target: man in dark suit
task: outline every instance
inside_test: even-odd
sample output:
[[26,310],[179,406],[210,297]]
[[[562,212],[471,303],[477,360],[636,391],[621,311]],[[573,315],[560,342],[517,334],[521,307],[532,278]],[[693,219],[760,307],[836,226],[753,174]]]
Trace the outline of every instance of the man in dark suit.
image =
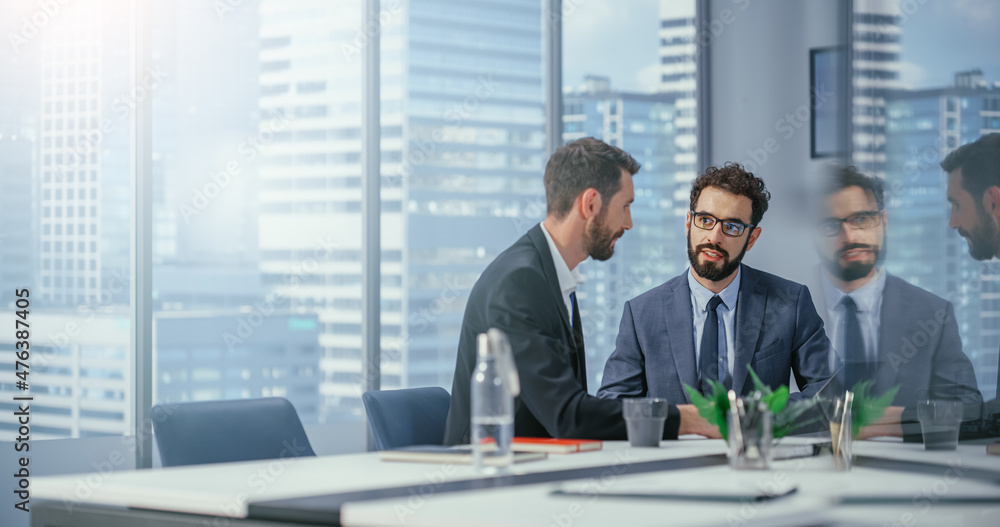
[[752,367],[764,383],[773,388],[787,384],[792,371],[802,391],[796,398],[814,395],[830,377],[828,362],[829,342],[806,287],[740,264],[762,232],[759,226],[770,197],[762,180],[732,162],[721,168],[710,167],[693,182],[686,228],[690,270],[626,303],[615,348],[606,365],[599,397],[663,397],[676,402],[690,401],[683,385],[695,387],[706,394],[708,379],[715,380],[743,395],[754,389],[747,367]]
[[[1000,132],[982,136],[974,142],[962,146],[950,153],[940,165],[948,175],[947,198],[951,205],[949,226],[967,239],[970,255],[977,260],[988,260],[1000,256]],[[1000,425],[1000,355],[998,361],[995,398],[984,407],[984,417],[995,426]]]
[[[583,138],[559,148],[548,161],[544,177],[547,206],[547,218],[498,256],[484,271],[472,290],[463,319],[444,443],[455,444],[470,442],[470,379],[476,363],[476,335],[498,327],[508,335],[520,379],[521,393],[515,400],[514,433],[518,436],[595,439],[627,439],[621,402],[598,399],[587,392],[583,335],[575,291],[581,280],[576,266],[588,257],[605,261],[613,255],[615,241],[632,227],[630,205],[634,198],[632,177],[640,166],[628,153],[592,138]],[[675,438],[680,433],[714,433],[691,405],[670,408],[663,438]]]
[[818,286],[814,288],[818,311],[823,315],[833,346],[830,366],[839,371],[838,379],[840,386],[851,387],[862,381],[873,381],[873,393],[883,393],[895,386],[900,386],[895,399],[879,424],[862,435],[920,435],[916,412],[917,401],[931,399],[955,399],[965,402],[967,418],[978,418],[982,401],[971,362],[963,351],[953,307],[950,302],[888,273],[880,266],[885,257],[884,243],[888,221],[881,180],[860,174],[852,166],[834,171],[823,194],[823,217],[818,224],[818,250],[823,268]]

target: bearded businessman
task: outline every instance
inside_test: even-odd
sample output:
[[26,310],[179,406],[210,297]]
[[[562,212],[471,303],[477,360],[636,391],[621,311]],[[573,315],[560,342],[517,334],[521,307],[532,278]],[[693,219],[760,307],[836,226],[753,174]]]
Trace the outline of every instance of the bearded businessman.
[[731,162],[720,168],[710,167],[693,182],[686,227],[689,270],[626,303],[614,351],[606,363],[599,397],[663,397],[671,401],[689,401],[685,383],[706,394],[710,378],[745,396],[754,388],[747,369],[751,366],[764,383],[774,388],[788,383],[792,371],[802,392],[791,395],[794,399],[814,395],[831,376],[828,363],[829,343],[807,287],[740,264],[744,256],[754,245],[761,233],[760,225],[770,197],[762,180]]
[[861,381],[871,381],[873,393],[882,393],[898,385],[899,391],[880,421],[862,432],[860,436],[891,435],[916,440],[921,439],[916,407],[918,401],[929,399],[952,399],[964,402],[966,419],[978,419],[982,402],[971,360],[965,355],[952,303],[887,272],[881,265],[886,256],[885,243],[889,216],[886,209],[882,180],[859,173],[854,167],[844,167],[833,172],[823,192],[823,204],[817,208],[821,215],[817,228],[817,248],[822,266],[814,297],[832,341],[831,365],[840,386],[852,387]]
[[[1000,132],[982,136],[974,142],[961,146],[949,154],[940,165],[948,175],[947,200],[952,205],[948,224],[967,240],[970,254],[974,259],[982,261],[1000,257]],[[983,416],[993,435],[1000,435],[1000,354],[998,354],[995,397],[983,406]]]
[[[634,199],[633,176],[641,167],[628,153],[593,138],[582,138],[557,149],[547,163],[544,176],[547,210],[545,220],[531,229],[487,267],[471,291],[463,319],[444,443],[450,445],[470,442],[470,379],[476,363],[476,337],[490,328],[499,328],[508,335],[520,379],[521,393],[515,400],[514,433],[518,436],[617,440],[627,439],[621,401],[599,399],[588,394],[583,335],[576,294],[581,278],[576,266],[588,257],[605,261],[613,255],[616,240],[632,227],[630,205]],[[663,438],[693,433],[718,437],[717,430],[709,426],[691,405],[671,406]]]

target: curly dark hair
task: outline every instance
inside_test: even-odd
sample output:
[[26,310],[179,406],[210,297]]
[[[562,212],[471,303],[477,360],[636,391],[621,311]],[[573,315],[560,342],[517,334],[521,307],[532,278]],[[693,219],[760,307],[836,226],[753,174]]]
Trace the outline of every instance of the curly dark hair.
[[585,137],[566,144],[556,150],[548,161],[544,175],[544,182],[548,213],[561,220],[570,211],[577,196],[589,188],[597,190],[602,200],[602,209],[608,205],[609,201],[621,188],[621,169],[634,176],[641,166],[634,158],[623,150],[591,137]]
[[710,166],[693,181],[690,196],[690,210],[696,210],[696,205],[703,190],[707,187],[716,187],[739,196],[744,196],[750,199],[752,203],[752,216],[751,223],[755,226],[759,224],[768,207],[768,202],[771,196],[765,187],[763,180],[757,177],[752,173],[745,170],[739,163],[728,162],[722,167]]

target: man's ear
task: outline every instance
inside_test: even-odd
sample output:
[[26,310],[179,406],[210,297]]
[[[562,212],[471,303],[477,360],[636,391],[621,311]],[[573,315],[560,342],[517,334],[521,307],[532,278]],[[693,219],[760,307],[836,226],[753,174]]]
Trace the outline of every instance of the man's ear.
[[595,188],[588,188],[578,196],[577,207],[580,214],[584,220],[588,220],[599,213],[603,205],[600,194]]
[[984,193],[982,204],[986,213],[992,217],[996,222],[1000,222],[1000,187],[996,186],[989,186]]
[[750,239],[749,243],[747,247],[748,252],[755,244],[760,235],[762,230],[760,227],[756,227],[750,234]]

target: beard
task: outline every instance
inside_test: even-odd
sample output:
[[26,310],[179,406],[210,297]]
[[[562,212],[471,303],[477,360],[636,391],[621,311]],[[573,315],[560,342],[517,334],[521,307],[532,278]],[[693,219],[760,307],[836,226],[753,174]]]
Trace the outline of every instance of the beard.
[[605,225],[607,213],[607,207],[603,207],[598,213],[590,224],[588,224],[585,230],[585,247],[590,257],[598,261],[605,261],[611,258],[614,252],[614,241],[624,234],[624,228],[615,233]]
[[[882,246],[878,246],[858,243],[849,244],[837,250],[832,259],[821,255],[822,265],[836,278],[844,282],[851,282],[868,276],[876,266],[881,265],[884,259],[886,253],[885,249],[887,242],[887,238],[884,231]],[[840,259],[843,254],[853,249],[866,249],[871,251],[875,256],[874,261],[870,263],[866,262],[849,262],[845,265],[840,265]]]
[[[690,230],[687,235],[688,256],[691,267],[701,277],[714,282],[721,281],[734,273],[739,267],[746,252],[750,239],[749,235],[740,253],[737,258],[730,260],[728,252],[723,249],[719,246],[714,244],[702,244],[692,248]],[[723,258],[721,262],[710,262],[700,263],[697,256],[705,249],[711,250],[720,254]]]
[[995,256],[998,249],[997,243],[998,239],[998,230],[984,210],[979,206],[977,212],[978,220],[977,225],[973,228],[971,232],[963,229],[958,229],[958,233],[968,240],[970,256],[979,261],[989,260]]

